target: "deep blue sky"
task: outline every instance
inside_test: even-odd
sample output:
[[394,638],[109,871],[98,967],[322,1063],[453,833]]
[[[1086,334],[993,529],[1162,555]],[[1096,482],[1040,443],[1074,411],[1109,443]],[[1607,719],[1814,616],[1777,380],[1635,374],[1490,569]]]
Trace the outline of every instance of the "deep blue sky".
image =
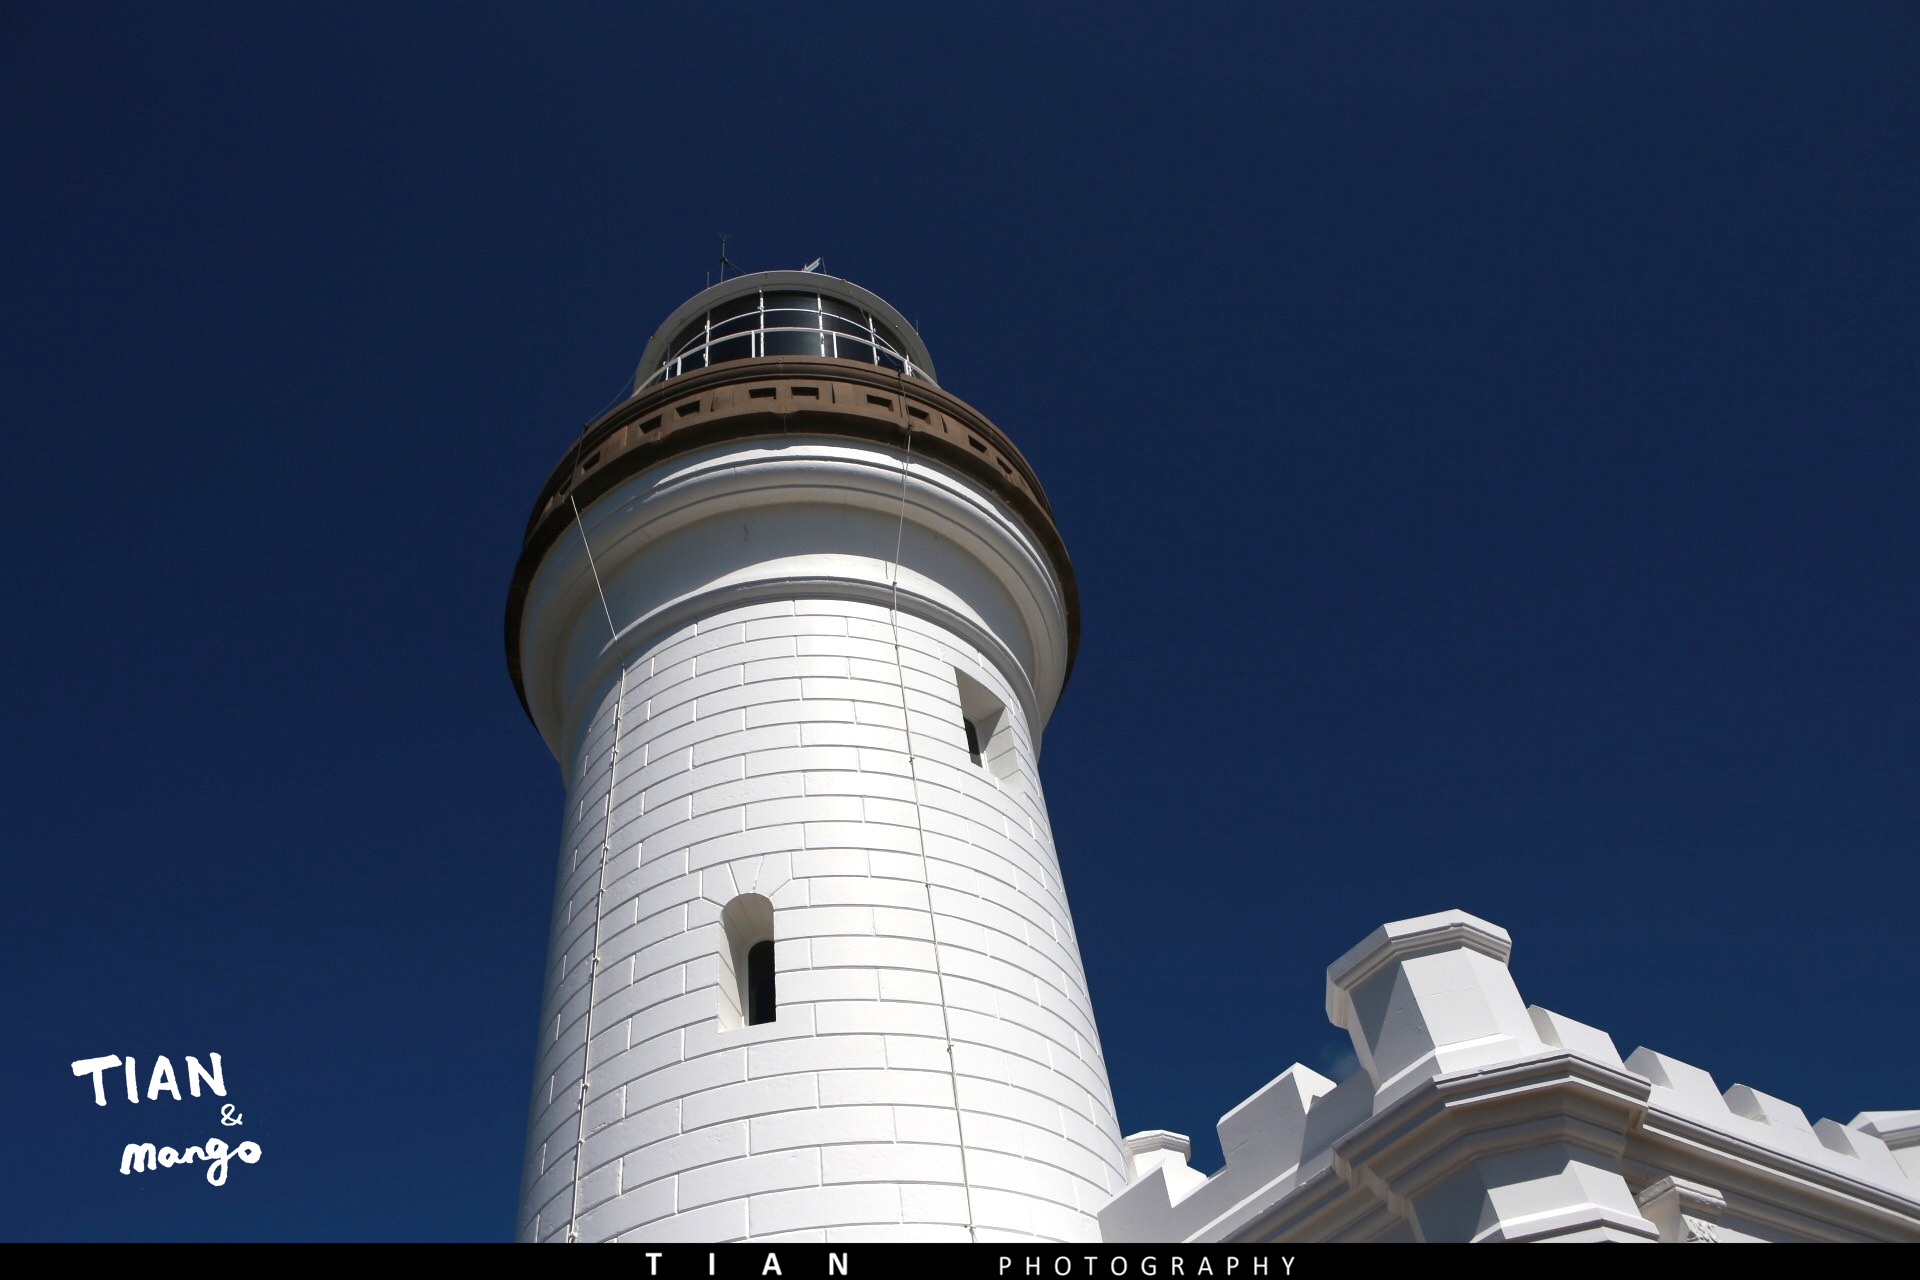
[[[7,580],[5,1121],[12,1171],[0,1219],[6,1237],[507,1237],[511,1232],[560,807],[558,772],[514,700],[499,625],[523,521],[548,467],[627,375],[656,322],[703,283],[724,229],[743,267],[795,267],[818,255],[916,319],[948,387],[1004,426],[1048,485],[1086,601],[1080,664],[1045,741],[1043,772],[1123,1126],[1186,1130],[1212,1168],[1214,1119],[1293,1061],[1330,1069],[1346,1043],[1322,1014],[1324,966],[1382,920],[1460,906],[1509,927],[1527,998],[1829,1116],[1919,1104],[1913,929],[1920,806],[1920,310],[1920,10],[1897,5],[1003,7],[405,4],[172,6],[9,3],[0,13]],[[216,1052],[263,1160],[213,1189],[188,1172],[119,1177],[122,1142],[191,1142],[218,1130],[208,1101],[93,1104],[73,1058]]]

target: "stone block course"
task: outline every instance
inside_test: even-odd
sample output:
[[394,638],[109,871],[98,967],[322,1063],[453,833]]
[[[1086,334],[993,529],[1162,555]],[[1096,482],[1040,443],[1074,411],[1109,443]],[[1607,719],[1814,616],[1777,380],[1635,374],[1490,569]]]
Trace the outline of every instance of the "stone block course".
[[[688,1125],[716,1123],[723,1120],[753,1118],[799,1108],[813,1108],[821,1105],[821,1077],[813,1074],[792,1074],[753,1080],[682,1097],[683,1121]],[[829,1106],[847,1099],[837,1098]],[[861,1103],[867,1099],[852,1099]]]
[[962,1178],[960,1151],[955,1146],[909,1143],[873,1143],[829,1146],[819,1152],[822,1183],[933,1183],[958,1184]]
[[799,1229],[893,1223],[901,1221],[901,1195],[899,1187],[881,1184],[866,1184],[849,1187],[839,1186],[773,1192],[753,1196],[748,1206],[753,1232],[774,1233]]
[[[927,1071],[945,1073],[952,1069],[952,1057],[948,1052],[947,1042],[936,1035],[915,1035],[891,1034],[884,1038],[886,1060],[884,1065],[889,1069]],[[938,1006],[918,1006],[922,1008],[930,1008],[937,1014]]]
[[742,1240],[748,1238],[747,1200],[738,1199],[677,1212],[637,1229],[631,1236],[634,1241],[660,1243],[721,1243]]
[[874,1000],[870,1001],[837,1001],[814,1005],[816,1028],[822,1037],[860,1036],[868,1034],[943,1037],[943,1020],[939,1006]]
[[797,1147],[824,1147],[835,1143],[858,1142],[891,1142],[895,1137],[894,1108],[883,1106],[840,1106],[822,1109],[798,1110],[754,1118],[750,1122],[750,1144],[755,1153]]
[[853,1106],[875,1104],[910,1106],[952,1107],[954,1100],[953,1081],[943,1072],[881,1069],[877,1070],[843,1070],[822,1072],[817,1077],[821,1106]]
[[589,1238],[614,1238],[625,1232],[671,1215],[674,1210],[675,1190],[673,1178],[665,1178],[627,1190],[617,1197],[595,1206],[582,1216],[582,1231]]
[[743,1195],[817,1186],[821,1183],[822,1152],[816,1149],[798,1148],[753,1155],[742,1155],[723,1164],[685,1170],[679,1174],[678,1208],[684,1210],[719,1201],[736,1199]]
[[823,969],[807,968],[783,975],[781,979],[781,1002],[800,1005],[826,1001],[871,1001],[880,999],[881,972],[868,969]]
[[805,1038],[754,1045],[747,1050],[747,1072],[751,1078],[835,1070],[883,1068],[887,1065],[886,1045],[881,1035],[840,1033],[817,1021],[821,1034]]

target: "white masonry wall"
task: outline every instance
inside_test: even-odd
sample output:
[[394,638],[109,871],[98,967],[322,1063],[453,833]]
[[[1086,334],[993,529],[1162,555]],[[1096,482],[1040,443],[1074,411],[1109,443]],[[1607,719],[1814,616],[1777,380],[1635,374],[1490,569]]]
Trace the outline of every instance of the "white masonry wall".
[[[1117,1124],[1020,698],[979,650],[956,633],[905,613],[898,622],[904,696],[887,606],[843,599],[802,597],[729,607],[667,632],[628,663],[616,762],[610,750],[621,676],[610,672],[582,707],[567,763],[566,821],[519,1231],[521,1239],[563,1239],[573,1215],[584,1240],[967,1240],[970,1219],[979,1239],[1097,1239],[1096,1213],[1126,1181]],[[775,904],[778,1019],[770,1025],[721,1029],[725,903],[752,891]],[[966,753],[957,670],[1006,708],[980,766]],[[595,993],[582,1177],[575,1210],[573,1153],[590,981]],[[609,773],[616,773],[604,895],[599,890]],[[592,977],[597,898],[601,965]]]

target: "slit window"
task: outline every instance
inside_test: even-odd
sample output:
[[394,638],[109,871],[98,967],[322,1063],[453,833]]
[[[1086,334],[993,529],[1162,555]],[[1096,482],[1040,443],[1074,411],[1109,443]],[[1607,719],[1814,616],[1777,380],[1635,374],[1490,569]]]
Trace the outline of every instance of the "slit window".
[[769,939],[755,943],[748,951],[746,969],[747,1025],[758,1025],[774,1021],[776,1010],[776,991],[773,941]]
[[767,897],[750,892],[734,898],[720,913],[723,938],[719,964],[718,1016],[721,1029],[735,1029],[777,1021],[776,975],[777,971],[773,906]]
[[957,669],[954,673],[959,714],[959,728],[970,763],[999,782],[1003,788],[1023,793],[1025,786],[1017,711],[1009,708],[996,694],[978,680]]

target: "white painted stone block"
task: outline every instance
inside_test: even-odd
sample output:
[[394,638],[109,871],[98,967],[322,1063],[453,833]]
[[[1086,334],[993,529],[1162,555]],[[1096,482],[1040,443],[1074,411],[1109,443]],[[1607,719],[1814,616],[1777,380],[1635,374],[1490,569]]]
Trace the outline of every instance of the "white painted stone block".
[[755,1117],[749,1121],[751,1149],[756,1153],[801,1147],[820,1147],[849,1142],[892,1142],[895,1137],[895,1109],[884,1106],[838,1106],[828,1108],[790,1111]]
[[817,1077],[820,1105],[827,1107],[878,1104],[953,1108],[954,1084],[945,1073],[921,1071],[882,1069],[878,1070],[840,1070],[820,1072]]
[[848,1035],[827,1034],[795,1038],[750,1046],[746,1052],[749,1078],[836,1070],[884,1068],[887,1062],[886,1042],[880,1035]]
[[588,1211],[583,1217],[580,1225],[583,1237],[596,1239],[615,1238],[622,1234],[671,1215],[675,1207],[675,1190],[673,1178],[668,1177],[637,1187]]
[[773,1233],[803,1229],[891,1223],[901,1222],[901,1189],[898,1185],[869,1183],[784,1191],[753,1196],[749,1206],[754,1233]]
[[899,1141],[960,1145],[963,1122],[967,1141],[971,1146],[978,1117],[977,1113],[961,1113],[953,1109],[949,1098],[934,1106],[903,1105],[892,1107],[896,1136]]
[[[1817,1141],[1833,1156],[1841,1157],[1840,1168],[1887,1186],[1904,1189],[1901,1185],[1908,1181],[1906,1172],[1899,1163],[1895,1154],[1879,1137],[1851,1127],[1842,1126],[1828,1118],[1814,1123],[1813,1130]],[[1920,1198],[1920,1188],[1914,1188],[1916,1198]],[[1857,1168],[1849,1169],[1850,1164],[1857,1164]]]
[[[908,1224],[944,1224],[963,1226],[968,1220],[967,1196],[963,1187],[950,1184],[931,1184],[909,1182],[901,1186],[903,1220]],[[967,1239],[963,1230],[958,1239]],[[909,1237],[916,1240],[924,1237]]]
[[1642,1047],[1636,1049],[1626,1060],[1627,1068],[1651,1081],[1654,1087],[1653,1099],[1656,1103],[1723,1129],[1731,1115],[1722,1092],[1709,1073],[1695,1066]]
[[811,1148],[797,1148],[736,1158],[722,1163],[684,1170],[678,1176],[678,1208],[685,1209],[762,1192],[819,1186],[822,1151]]
[[631,1105],[627,1106],[625,1117],[598,1135],[603,1149],[619,1151],[628,1155],[680,1133],[680,1102],[678,1098],[649,1108],[637,1109]]
[[676,1213],[624,1234],[619,1238],[636,1242],[679,1243],[734,1242],[749,1238],[748,1200],[729,1201]]
[[1529,1006],[1528,1013],[1541,1042],[1547,1046],[1557,1047],[1618,1069],[1625,1069],[1625,1065],[1611,1038],[1604,1032],[1538,1006]]
[[821,1153],[822,1183],[932,1183],[958,1186],[964,1178],[958,1146],[900,1142],[884,1143],[844,1143],[827,1147]]
[[797,1108],[810,1108],[820,1105],[818,1078],[810,1073],[765,1078],[682,1096],[683,1122],[689,1127],[718,1123],[725,1120],[751,1118]]
[[1068,1174],[1053,1165],[988,1150],[971,1150],[968,1154],[967,1168],[975,1188],[1004,1190],[1034,1196],[1070,1208],[1076,1204],[1073,1182]]
[[1898,1111],[1861,1112],[1847,1126],[1880,1139],[1890,1151],[1909,1179],[1920,1182],[1920,1110]]
[[780,998],[783,1004],[804,1004],[825,1001],[862,1000],[879,1000],[883,976],[896,971],[861,968],[814,968],[810,967],[783,974],[780,980]]
[[1798,1107],[1744,1085],[1736,1084],[1723,1094],[1728,1110],[1734,1115],[1769,1127],[1771,1132],[1764,1137],[1768,1144],[1818,1157],[1824,1150],[1806,1116]]
[[1597,1230],[1602,1238],[1656,1240],[1659,1232],[1641,1214],[1621,1175],[1591,1152],[1550,1141],[1481,1158],[1414,1197],[1412,1205],[1421,1238],[1430,1242],[1483,1242],[1592,1238]]
[[945,1033],[940,1009],[936,1006],[888,1001],[837,1001],[819,1004],[815,1008],[816,1026],[822,1036],[864,1036],[869,1034],[939,1038]]
[[671,1136],[625,1154],[628,1181],[638,1184],[683,1174],[692,1169],[724,1164],[745,1157],[748,1152],[747,1125],[743,1120],[717,1124]]
[[1435,1075],[1540,1052],[1544,1048],[1505,964],[1512,945],[1505,930],[1459,910],[1384,925],[1329,967],[1327,981],[1328,1018],[1348,1030],[1361,1063],[1375,1084],[1377,1106],[1384,1106]]
[[[1267,1168],[1282,1171],[1298,1165],[1305,1152],[1308,1113],[1315,1100],[1333,1091],[1336,1083],[1297,1063],[1221,1118],[1216,1126],[1223,1156],[1230,1165],[1251,1160]],[[1129,1152],[1135,1152],[1134,1137],[1128,1138]],[[1134,1154],[1135,1166],[1140,1168],[1140,1155]]]

